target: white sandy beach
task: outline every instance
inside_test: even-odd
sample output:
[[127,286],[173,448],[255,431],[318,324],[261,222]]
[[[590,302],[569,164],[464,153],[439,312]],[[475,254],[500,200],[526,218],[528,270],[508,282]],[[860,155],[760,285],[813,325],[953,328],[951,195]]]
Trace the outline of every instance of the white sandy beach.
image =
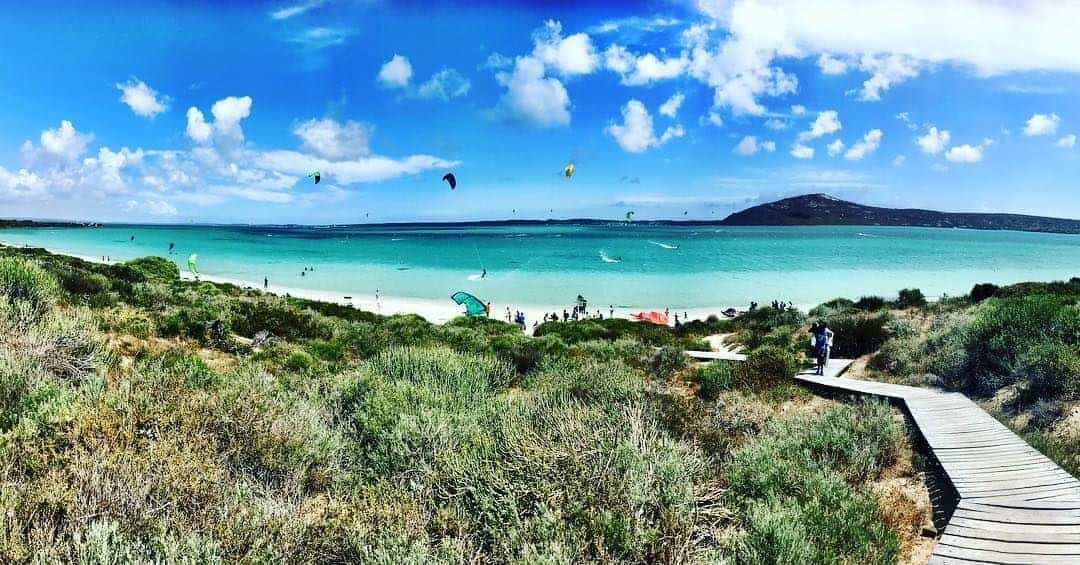
[[[232,284],[244,288],[259,289],[274,294],[341,304],[385,315],[404,314],[417,314],[434,323],[441,324],[463,314],[463,307],[456,304],[448,297],[444,300],[422,298],[367,294],[345,290],[321,290],[284,286],[271,283],[264,288],[261,281],[248,281],[202,273],[199,278],[206,281]],[[512,316],[515,311],[524,312],[526,320],[526,332],[531,334],[535,322],[542,322],[544,315],[554,313],[562,315],[563,310],[571,311],[573,305],[533,304],[509,304],[492,302],[491,317],[506,321],[508,308]],[[611,307],[600,301],[590,301],[589,311],[594,317],[599,310],[606,319],[613,314],[617,318],[631,319],[631,314],[652,310],[663,311],[665,307],[661,305],[646,307]],[[677,313],[680,319],[703,319],[711,315],[718,315],[729,306],[687,309],[669,312],[672,325]],[[96,263],[107,263],[100,257],[75,254],[53,249],[45,249],[51,253],[65,255]],[[181,275],[183,279],[194,280],[194,275],[182,270]],[[1,241],[0,244],[16,247],[21,245]]]

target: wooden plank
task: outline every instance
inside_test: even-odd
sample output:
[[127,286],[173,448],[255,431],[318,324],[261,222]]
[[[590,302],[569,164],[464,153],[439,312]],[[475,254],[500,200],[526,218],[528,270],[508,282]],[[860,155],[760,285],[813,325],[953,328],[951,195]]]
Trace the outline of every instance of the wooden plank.
[[1029,530],[1022,532],[1011,532],[998,529],[990,529],[974,528],[950,523],[945,529],[945,533],[971,538],[990,539],[1013,542],[1080,544],[1080,533],[1046,533],[1033,530]]
[[1037,525],[1071,525],[1080,526],[1080,518],[1049,513],[1042,515],[1031,515],[1018,511],[989,514],[958,508],[954,511],[953,516],[989,522]]
[[999,520],[1003,518],[1024,523],[1037,523],[1040,519],[1050,516],[1057,518],[1070,518],[1080,525],[1080,512],[1073,510],[1049,510],[1038,508],[1005,508],[976,503],[969,500],[962,500],[956,509],[966,512],[975,512],[986,516],[991,520]]
[[1028,541],[1020,542],[964,537],[947,533],[938,542],[944,544],[964,548],[986,550],[1013,554],[1036,555],[1070,555],[1080,557],[1080,544],[1058,543],[1035,543]]
[[959,516],[954,514],[946,528],[956,525],[965,527],[997,531],[1012,532],[1016,533],[1033,532],[1049,534],[1080,534],[1080,525],[1044,525],[1021,524],[1006,522],[999,522]]
[[1017,554],[980,549],[972,549],[953,546],[939,542],[935,548],[933,555],[991,563],[1027,565],[1035,563],[1047,565],[1076,565],[1076,557],[1072,556],[1046,555]]

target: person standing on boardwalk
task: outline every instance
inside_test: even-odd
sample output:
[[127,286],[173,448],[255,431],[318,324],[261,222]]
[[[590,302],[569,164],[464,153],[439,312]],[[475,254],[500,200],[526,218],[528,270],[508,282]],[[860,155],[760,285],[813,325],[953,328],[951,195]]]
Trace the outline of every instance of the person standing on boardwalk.
[[812,328],[814,350],[817,363],[816,368],[816,374],[822,375],[827,364],[830,356],[833,338],[834,333],[828,327],[826,322],[823,321],[816,324],[816,331]]

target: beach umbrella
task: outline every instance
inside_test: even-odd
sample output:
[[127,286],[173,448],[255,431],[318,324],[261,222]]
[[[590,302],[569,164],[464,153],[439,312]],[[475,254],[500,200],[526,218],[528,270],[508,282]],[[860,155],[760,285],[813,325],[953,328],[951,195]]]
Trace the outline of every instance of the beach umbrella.
[[457,183],[455,175],[452,173],[446,173],[442,178],[442,180],[447,182],[453,191],[456,187]]
[[475,317],[487,315],[484,303],[474,296],[466,292],[459,291],[454,293],[451,297],[456,304],[466,306],[465,316]]

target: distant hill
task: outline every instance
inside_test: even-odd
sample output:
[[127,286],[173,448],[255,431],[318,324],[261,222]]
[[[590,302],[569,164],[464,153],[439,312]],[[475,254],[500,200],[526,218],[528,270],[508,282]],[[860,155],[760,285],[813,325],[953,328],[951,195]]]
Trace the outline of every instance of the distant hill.
[[720,222],[722,225],[739,226],[828,225],[868,225],[958,228],[989,230],[1007,230],[1080,234],[1080,220],[1063,219],[1015,214],[993,213],[959,213],[914,209],[897,209],[862,205],[842,200],[826,194],[808,194],[784,199],[752,207],[732,214]]

